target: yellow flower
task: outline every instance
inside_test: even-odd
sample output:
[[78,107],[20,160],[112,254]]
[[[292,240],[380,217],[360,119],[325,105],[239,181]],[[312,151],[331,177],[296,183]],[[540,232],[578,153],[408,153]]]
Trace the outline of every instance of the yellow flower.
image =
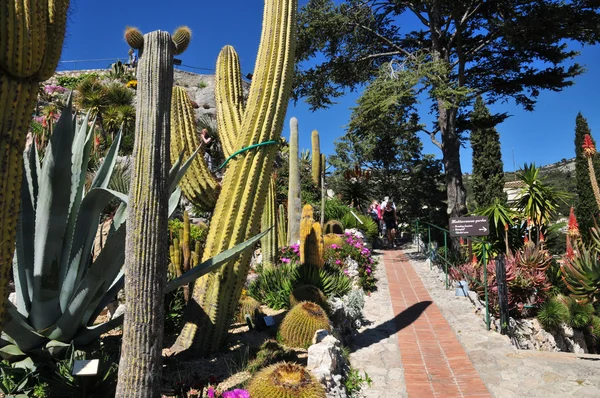
[[127,88],[132,88],[136,89],[137,87],[137,80],[130,80],[126,85]]

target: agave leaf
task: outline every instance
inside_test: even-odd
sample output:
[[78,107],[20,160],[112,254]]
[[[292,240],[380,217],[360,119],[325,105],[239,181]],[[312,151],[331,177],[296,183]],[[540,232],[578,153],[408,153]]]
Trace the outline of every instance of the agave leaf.
[[[19,361],[11,363],[12,368],[19,368],[28,370],[32,372],[36,371],[37,367],[33,361],[30,357],[27,357]],[[24,396],[27,397],[27,395]]]
[[175,190],[171,195],[169,199],[168,208],[168,214],[170,218],[172,214],[173,214],[177,207],[179,203],[181,196],[182,193],[180,188],[176,186]]
[[101,166],[96,173],[93,182],[92,180],[91,188],[101,187],[102,188],[107,188],[111,178],[114,167],[116,163],[118,154],[118,150],[120,146],[122,129],[116,136]]
[[14,342],[21,350],[26,352],[43,344],[46,339],[35,331],[27,322],[27,320],[20,314],[15,306],[9,301],[6,302],[7,313],[7,317],[2,331],[14,341]]
[[113,329],[122,325],[124,319],[124,315],[122,314],[104,323],[92,326],[81,327],[78,331],[73,341],[75,345],[80,346],[84,346],[98,340],[101,335]]
[[220,266],[230,261],[246,250],[250,249],[255,244],[273,228],[271,227],[265,231],[231,248],[200,264],[168,283],[165,289],[165,293],[168,293],[183,285],[187,284],[208,273]]
[[63,241],[71,207],[71,190],[64,187],[64,181],[71,181],[71,152],[74,135],[74,131],[72,127],[72,100],[70,95],[67,104],[56,125],[45,154],[39,182],[39,194],[36,208],[34,262],[34,294],[31,305],[30,314],[30,319],[35,329],[40,330],[52,324],[59,314],[59,302],[58,298],[60,289],[59,278]]
[[75,226],[74,237],[71,253],[69,253],[69,263],[64,276],[61,280],[62,284],[60,294],[60,302],[61,310],[64,312],[72,296],[74,289],[81,280],[88,268],[90,261],[90,254],[92,250],[95,237],[102,210],[112,199],[116,198],[122,200],[126,199],[126,195],[115,191],[99,187],[91,189],[84,198],[81,204],[78,218]]
[[110,287],[106,292],[102,298],[98,303],[95,309],[86,321],[85,316],[83,324],[88,324],[96,320],[96,319],[108,304],[115,300],[119,291],[123,288],[124,284],[124,271],[122,268],[121,270]]
[[8,345],[1,348],[0,349],[0,354],[3,358],[8,359],[15,357],[23,356],[27,355],[22,351],[20,350],[18,346],[13,344],[14,345]]

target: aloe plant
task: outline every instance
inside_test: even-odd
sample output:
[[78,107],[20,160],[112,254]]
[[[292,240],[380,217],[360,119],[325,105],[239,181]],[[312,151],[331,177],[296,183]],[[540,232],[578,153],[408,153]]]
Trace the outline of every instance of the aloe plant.
[[[93,128],[88,126],[89,114],[79,123],[72,114],[72,103],[70,97],[53,133],[41,166],[35,144],[25,152],[21,206],[13,265],[17,301],[16,306],[7,301],[8,315],[0,342],[0,354],[11,355],[38,349],[66,346],[71,342],[84,345],[96,340],[99,336],[122,323],[122,316],[101,324],[93,325],[97,317],[123,286],[122,266],[125,252],[125,228],[127,195],[107,189],[115,166],[121,135],[117,135],[103,163],[99,168],[89,190],[85,189],[85,176],[94,139]],[[167,285],[166,293],[193,280],[247,249],[258,240],[258,236],[199,265]],[[92,261],[93,244],[105,204],[116,198],[122,202],[113,219],[104,245],[96,258]],[[169,177],[170,196],[169,214],[173,213],[181,195],[176,185],[192,160],[182,164],[181,157],[170,170]]]

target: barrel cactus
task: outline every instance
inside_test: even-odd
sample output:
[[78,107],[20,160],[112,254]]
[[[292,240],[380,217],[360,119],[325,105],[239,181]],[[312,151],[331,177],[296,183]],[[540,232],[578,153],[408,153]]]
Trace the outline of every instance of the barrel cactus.
[[290,295],[290,307],[293,307],[303,301],[309,301],[313,303],[317,304],[327,311],[329,310],[327,300],[327,298],[320,289],[312,285],[300,285],[294,289]]
[[344,233],[344,227],[342,223],[336,220],[331,220],[326,223],[325,224],[323,230],[324,234],[340,234],[340,235]]
[[0,58],[0,133],[1,140],[0,159],[0,236],[2,243],[0,248],[0,326],[3,324],[10,273],[15,245],[17,222],[21,194],[23,151],[25,147],[26,135],[36,101],[40,82],[52,76],[60,58],[65,31],[67,10],[69,6],[69,0],[42,0],[18,1],[8,0],[1,3],[0,10],[0,44],[2,51]]
[[282,343],[290,347],[307,348],[311,345],[314,335],[317,330],[324,329],[330,331],[331,327],[327,314],[323,308],[317,304],[309,301],[305,301],[299,303],[290,310],[283,320],[279,329],[279,338]]
[[260,309],[261,305],[257,300],[249,296],[244,296],[240,298],[239,305],[239,310],[236,316],[236,322],[241,323],[246,322],[246,316],[248,315],[252,318],[256,317],[257,313],[260,313]]
[[258,373],[250,382],[248,386],[248,391],[251,397],[288,398],[326,398],[326,392],[323,386],[303,367],[295,363],[284,362],[280,362],[265,368]]
[[[219,125],[220,129],[231,129],[232,136],[238,138],[236,147],[240,149],[263,143],[275,143],[279,140],[291,90],[294,61],[297,0],[265,0],[265,6],[262,37],[246,108],[243,113],[239,112],[241,119],[239,124],[232,122]],[[203,259],[230,248],[258,232],[277,149],[276,145],[264,145],[241,152],[229,161],[223,180],[222,192],[215,208],[207,239]],[[217,271],[207,275],[195,283],[192,306],[187,313],[187,321],[175,344],[170,348],[176,353],[211,353],[220,349],[226,338],[230,322],[234,315],[250,265],[250,253],[245,253],[236,261],[232,261]],[[241,106],[234,99],[217,101],[217,113],[236,114],[232,107]],[[217,84],[219,98],[228,98],[233,92]],[[224,52],[232,51],[231,47],[225,47],[218,59],[217,70],[222,68],[221,63],[225,62]]]

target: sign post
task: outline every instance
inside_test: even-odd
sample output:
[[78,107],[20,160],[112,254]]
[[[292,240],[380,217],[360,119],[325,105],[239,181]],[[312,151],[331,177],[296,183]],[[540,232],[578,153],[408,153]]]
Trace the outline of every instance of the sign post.
[[476,216],[474,217],[466,217],[450,218],[449,228],[451,236],[455,237],[468,236],[485,236],[489,235],[489,224],[487,216]]

